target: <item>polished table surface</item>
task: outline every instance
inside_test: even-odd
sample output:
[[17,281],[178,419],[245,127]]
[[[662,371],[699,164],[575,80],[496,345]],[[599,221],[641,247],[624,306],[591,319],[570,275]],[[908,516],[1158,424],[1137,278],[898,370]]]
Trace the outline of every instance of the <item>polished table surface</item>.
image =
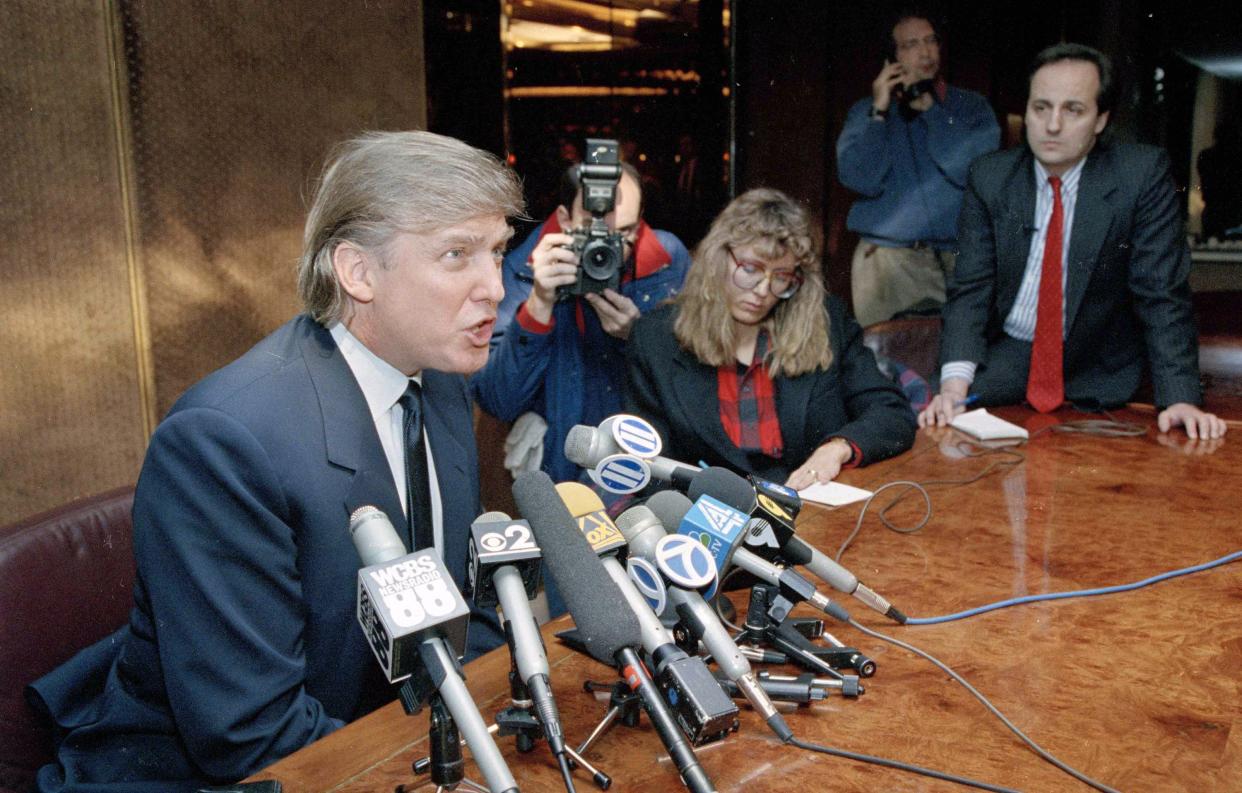
[[[966,677],[1036,742],[1074,767],[1120,790],[1242,790],[1242,564],[1235,563],[1123,594],[1023,605],[937,626],[897,626],[850,597],[835,597],[859,622],[931,652]],[[1157,435],[1152,413],[1128,409],[1117,416],[1149,426],[1143,437],[1096,437],[1044,431],[1018,450],[1026,459],[967,485],[929,487],[934,513],[926,526],[910,535],[883,528],[876,515],[887,494],[877,497],[843,563],[911,617],[941,615],[1015,596],[1123,584],[1242,550],[1242,436],[1192,444],[1181,434]],[[1031,791],[1088,790],[1032,753],[962,688],[921,658],[837,623],[828,629],[877,661],[878,671],[857,700],[836,696],[786,713],[798,738]],[[697,751],[701,764],[720,791],[935,791],[964,789],[950,783],[781,745],[748,706],[741,706],[741,731]],[[286,791],[388,791],[417,784],[409,763],[427,753],[427,712],[408,718],[395,702],[270,767],[255,777],[280,779]],[[966,479],[1006,456],[963,456],[965,437],[952,430],[922,430],[912,451],[893,460],[842,474],[841,481],[873,489],[891,481]],[[684,790],[645,714],[637,728],[615,725],[585,756],[614,778],[613,791]],[[581,688],[585,679],[614,681],[613,671],[565,648],[549,634],[570,625],[565,617],[545,627],[554,689],[568,737],[577,745],[607,709]],[[466,666],[467,683],[486,719],[508,704],[508,652],[502,649]],[[862,504],[831,510],[807,505],[798,519],[800,534],[831,556],[855,525]],[[497,741],[523,791],[565,790],[545,744],[521,755],[510,736]],[[896,525],[917,523],[921,500],[910,496],[889,514]],[[1017,408],[997,412],[1030,428],[1045,418]],[[575,780],[580,791],[596,790],[581,771]],[[1062,411],[1054,421],[1086,418]]]

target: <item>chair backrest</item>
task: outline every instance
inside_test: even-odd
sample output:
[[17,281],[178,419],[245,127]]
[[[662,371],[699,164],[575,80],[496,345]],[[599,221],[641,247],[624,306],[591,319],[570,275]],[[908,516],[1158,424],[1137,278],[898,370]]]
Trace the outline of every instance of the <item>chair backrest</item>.
[[51,730],[25,702],[24,687],[125,623],[131,607],[134,572],[131,511],[135,488],[129,486],[77,501],[0,529],[0,793],[31,790],[37,768],[53,759]]
[[883,321],[866,327],[863,331],[863,342],[875,353],[915,371],[926,380],[931,382],[938,377],[941,317],[912,317]]

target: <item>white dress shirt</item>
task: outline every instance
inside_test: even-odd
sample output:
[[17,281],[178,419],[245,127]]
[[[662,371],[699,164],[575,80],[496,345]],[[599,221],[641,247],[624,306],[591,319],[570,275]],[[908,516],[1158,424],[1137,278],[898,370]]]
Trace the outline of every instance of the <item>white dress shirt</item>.
[[[1040,277],[1048,227],[1053,209],[1053,192],[1046,169],[1035,159],[1034,164],[1036,191],[1036,200],[1033,220],[1034,230],[1023,276],[1014,304],[1002,325],[1007,335],[1019,340],[1030,342],[1034,339],[1036,323]],[[1069,248],[1078,188],[1086,158],[1083,158],[1061,176],[1062,228],[1062,334],[1069,332],[1065,316],[1065,289],[1067,281]],[[978,363],[971,361],[952,361],[944,364],[941,371],[941,381],[954,377],[963,378],[969,383],[973,382]]]
[[[404,410],[399,403],[411,380],[421,383],[421,373],[408,377],[376,355],[363,344],[338,321],[329,330],[362,391],[391,471],[403,509],[408,514],[409,507],[407,503],[404,440]],[[423,430],[433,525],[434,547],[443,555],[443,515],[434,460],[424,421]]]

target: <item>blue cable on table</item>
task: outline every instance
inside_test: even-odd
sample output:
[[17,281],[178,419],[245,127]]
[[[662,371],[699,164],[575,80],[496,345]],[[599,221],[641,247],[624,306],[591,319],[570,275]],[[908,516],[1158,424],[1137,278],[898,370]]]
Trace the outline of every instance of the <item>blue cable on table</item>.
[[1242,559],[1242,551],[1237,551],[1209,562],[1160,574],[1134,583],[1101,588],[1030,595],[1001,601],[955,613],[936,617],[909,618],[905,625],[928,625],[945,623],[975,616],[1007,607],[1035,602],[1112,594],[1130,591],[1176,577],[1204,571]]

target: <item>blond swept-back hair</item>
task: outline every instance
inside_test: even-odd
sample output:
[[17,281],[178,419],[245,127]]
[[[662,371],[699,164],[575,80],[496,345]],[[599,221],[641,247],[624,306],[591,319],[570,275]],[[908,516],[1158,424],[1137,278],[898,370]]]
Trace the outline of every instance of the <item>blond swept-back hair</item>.
[[482,216],[518,217],[523,211],[522,189],[517,176],[496,157],[453,138],[424,131],[367,132],[337,146],[321,175],[304,229],[303,252],[298,265],[298,289],[305,311],[325,326],[341,319],[346,302],[331,262],[338,245],[348,242],[375,253],[386,267],[385,246],[400,232],[425,233],[440,230]]
[[718,215],[704,239],[697,246],[683,289],[676,299],[678,311],[673,330],[680,345],[705,364],[720,367],[736,361],[737,338],[726,289],[734,267],[728,252],[750,245],[758,256],[770,262],[790,253],[805,277],[802,286],[791,298],[779,301],[762,323],[770,338],[765,362],[772,376],[794,377],[818,369],[827,369],[832,360],[820,260],[808,212],[785,193],[771,188],[755,188],[737,197]]

